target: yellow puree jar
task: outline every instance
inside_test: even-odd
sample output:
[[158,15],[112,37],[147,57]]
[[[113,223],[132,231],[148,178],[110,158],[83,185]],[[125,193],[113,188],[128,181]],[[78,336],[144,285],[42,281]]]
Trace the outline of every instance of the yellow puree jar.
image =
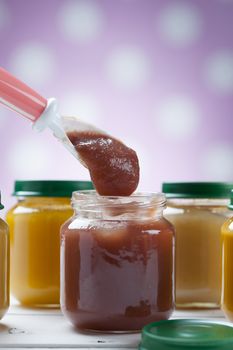
[[222,234],[222,238],[223,260],[223,267],[222,272],[223,270],[222,287],[222,308],[226,316],[233,322],[233,189],[231,195],[231,202],[228,209],[232,210],[232,216],[223,224],[221,232]]
[[[2,318],[7,311],[9,307],[9,236],[8,227],[6,223],[0,218],[0,319]],[[0,194],[0,209],[4,208],[2,204],[1,203],[1,192]]]
[[175,302],[177,308],[220,308],[221,298],[221,227],[226,218],[230,213],[227,207],[229,203],[230,191],[233,185],[229,183],[205,183],[163,183],[163,190],[166,194],[167,198],[167,210],[164,215],[175,227],[176,232],[175,249]]
[[73,191],[93,188],[92,182],[87,181],[15,181],[14,195],[18,198],[18,202],[7,214],[7,220],[10,229],[11,281],[11,294],[22,304],[33,306],[54,306],[59,305],[60,297],[60,227],[73,213],[70,204],[70,199]]

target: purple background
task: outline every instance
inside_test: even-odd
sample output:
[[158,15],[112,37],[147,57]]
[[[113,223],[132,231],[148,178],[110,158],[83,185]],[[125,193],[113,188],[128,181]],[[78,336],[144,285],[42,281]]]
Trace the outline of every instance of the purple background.
[[[159,191],[162,181],[216,180],[233,182],[233,0],[194,1],[158,0],[62,0],[42,0],[38,1],[24,0],[0,0],[0,64],[47,97],[58,97],[62,114],[76,114],[104,129],[123,140],[138,151],[141,167],[140,190]],[[88,172],[53,137],[48,130],[40,134],[31,130],[30,122],[0,106],[0,132],[1,160],[0,187],[6,210],[14,201],[10,195],[13,189],[14,179],[88,179]]]

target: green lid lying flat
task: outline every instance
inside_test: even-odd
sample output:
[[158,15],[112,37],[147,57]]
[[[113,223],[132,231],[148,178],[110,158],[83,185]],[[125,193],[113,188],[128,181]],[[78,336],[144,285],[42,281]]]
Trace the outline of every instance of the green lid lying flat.
[[90,190],[94,188],[91,181],[73,181],[55,180],[57,181],[49,180],[42,180],[40,181],[34,180],[30,181],[15,181],[14,190],[13,195],[18,196],[22,196],[22,197],[26,196],[45,197],[71,197],[72,192],[82,190]]
[[0,210],[4,208],[4,207],[1,203],[1,191],[0,193]]
[[228,205],[229,209],[233,210],[233,190],[232,188],[231,195],[230,200],[231,198],[230,202],[229,207]]
[[183,350],[187,349],[192,350],[233,350],[233,327],[209,322],[202,320],[191,320],[185,319],[183,320],[176,320],[162,321],[149,324],[144,327],[142,331],[142,339],[138,349],[142,350]]
[[230,198],[230,193],[233,188],[233,183],[215,182],[181,182],[179,183],[163,183],[162,188],[162,192],[164,192],[167,198],[217,198],[215,199],[222,198]]

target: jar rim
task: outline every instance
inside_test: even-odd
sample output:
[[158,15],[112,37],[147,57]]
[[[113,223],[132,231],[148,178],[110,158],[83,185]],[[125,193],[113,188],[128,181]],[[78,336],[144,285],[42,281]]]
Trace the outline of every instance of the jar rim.
[[231,191],[230,203],[228,207],[230,210],[233,210],[233,188]]
[[155,207],[160,207],[164,208],[166,204],[166,199],[165,194],[161,193],[149,192],[136,192],[129,196],[102,196],[98,194],[95,190],[84,190],[82,191],[76,191],[72,193],[72,197],[71,202],[73,208],[79,208],[81,207],[86,209],[84,210],[92,210],[95,208],[99,207],[99,209],[108,207],[115,208],[119,208],[126,205],[130,206],[130,204],[137,204],[137,208],[148,208],[152,206]]

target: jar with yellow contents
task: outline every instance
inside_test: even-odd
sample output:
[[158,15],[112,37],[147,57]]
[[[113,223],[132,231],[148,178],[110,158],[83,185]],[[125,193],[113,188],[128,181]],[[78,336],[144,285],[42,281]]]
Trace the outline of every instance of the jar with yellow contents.
[[[6,223],[0,218],[0,319],[2,318],[7,311],[9,307],[9,236],[8,227]],[[0,194],[0,210],[4,208],[2,204],[1,203],[1,192]]]
[[226,316],[233,322],[233,188],[231,194],[231,200],[229,208],[232,212],[232,216],[224,223],[221,230],[222,240],[223,265],[222,272],[222,308]]
[[220,307],[221,297],[221,268],[222,264],[221,247],[221,226],[230,214],[228,207],[230,200],[230,193],[233,183],[209,182],[163,183],[163,191],[167,197],[167,210],[164,215],[175,227],[176,233],[175,256],[175,299],[177,308],[200,308],[207,309]]
[[30,306],[40,306],[47,307],[59,305],[60,297],[60,227],[72,214],[72,210],[70,204],[70,198],[73,191],[79,190],[92,189],[93,187],[92,183],[88,181],[16,181],[13,195],[17,197],[18,202],[7,214],[7,220],[10,229],[11,281],[11,294],[22,304]]

